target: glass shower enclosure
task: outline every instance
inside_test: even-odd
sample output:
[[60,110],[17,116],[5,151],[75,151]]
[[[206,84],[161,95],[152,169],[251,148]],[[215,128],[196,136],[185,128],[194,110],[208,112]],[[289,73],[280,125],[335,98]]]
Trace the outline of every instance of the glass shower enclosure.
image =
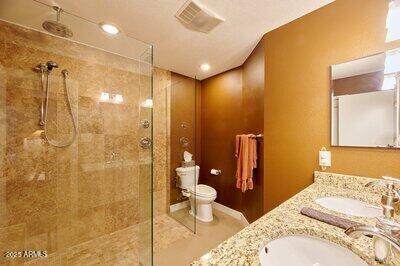
[[168,97],[170,114],[167,120],[171,121],[169,126],[170,132],[170,152],[169,159],[171,183],[169,196],[169,215],[194,233],[196,233],[196,196],[196,184],[198,183],[200,167],[200,129],[198,126],[200,123],[200,82],[196,80],[196,77],[188,77],[173,73],[171,79],[171,84],[169,90],[170,97]]
[[64,11],[57,16],[57,9],[35,1],[19,0],[1,0],[0,5],[0,251],[0,265],[76,265],[101,264],[152,265],[152,219],[153,121],[153,61],[152,46],[137,40],[123,33],[112,36],[101,30],[97,21],[92,21]]

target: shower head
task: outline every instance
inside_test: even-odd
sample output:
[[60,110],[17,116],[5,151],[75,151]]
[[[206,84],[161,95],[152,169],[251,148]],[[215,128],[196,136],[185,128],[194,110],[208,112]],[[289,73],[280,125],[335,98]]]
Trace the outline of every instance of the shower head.
[[62,10],[60,7],[56,6],[52,7],[57,13],[56,12],[57,17],[57,21],[47,20],[42,23],[42,27],[47,31],[52,34],[62,37],[70,38],[74,35],[73,34],[72,30],[65,25],[59,22],[60,21],[60,17]]
[[58,64],[56,62],[52,61],[48,61],[46,64],[48,72],[49,71],[50,71],[54,68],[58,68]]
[[44,21],[42,25],[45,30],[52,34],[62,37],[71,38],[73,35],[73,33],[67,26],[55,21],[54,21],[46,20],[48,21]]

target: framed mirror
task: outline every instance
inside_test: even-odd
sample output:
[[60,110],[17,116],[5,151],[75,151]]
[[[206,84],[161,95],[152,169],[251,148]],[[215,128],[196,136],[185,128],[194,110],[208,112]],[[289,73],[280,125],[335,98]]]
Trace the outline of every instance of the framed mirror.
[[400,148],[400,142],[399,129],[400,119],[399,105],[400,99],[400,49],[396,49],[387,52],[381,53],[339,64],[331,66],[331,146]]

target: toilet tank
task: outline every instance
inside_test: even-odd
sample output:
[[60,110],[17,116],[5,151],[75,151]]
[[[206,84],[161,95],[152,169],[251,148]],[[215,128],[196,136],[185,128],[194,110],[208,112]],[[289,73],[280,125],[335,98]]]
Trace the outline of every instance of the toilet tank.
[[197,166],[187,167],[180,167],[176,168],[176,172],[178,177],[179,177],[179,187],[183,189],[188,189],[198,184],[199,174],[200,167],[196,165]]

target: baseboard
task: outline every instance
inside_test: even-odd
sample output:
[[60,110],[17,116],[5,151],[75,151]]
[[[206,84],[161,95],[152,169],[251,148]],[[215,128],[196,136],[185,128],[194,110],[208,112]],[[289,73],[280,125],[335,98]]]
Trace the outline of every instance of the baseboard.
[[185,208],[189,206],[190,206],[190,204],[189,200],[185,200],[187,201],[180,202],[172,205],[170,205],[170,211],[171,213]]
[[[239,221],[245,226],[249,225],[249,223],[243,214],[243,213],[240,212],[228,207],[216,202],[213,202],[212,205],[213,209],[215,209],[228,215]],[[175,212],[188,207],[190,204],[189,200],[185,200],[187,201],[180,202],[172,205],[170,205],[170,213]]]
[[249,225],[249,223],[243,214],[243,213],[240,212],[228,207],[216,202],[213,202],[212,204],[213,208],[226,214],[240,221],[245,226]]

